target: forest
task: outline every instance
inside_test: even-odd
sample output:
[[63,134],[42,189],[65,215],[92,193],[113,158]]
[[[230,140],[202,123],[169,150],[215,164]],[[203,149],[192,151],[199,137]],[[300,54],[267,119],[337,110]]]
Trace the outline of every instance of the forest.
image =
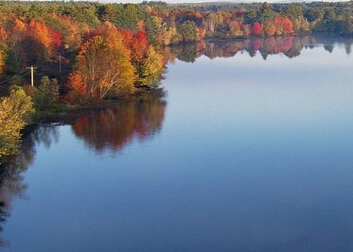
[[[239,4],[228,3],[211,4],[187,4],[179,5],[145,1],[140,4],[105,4],[94,2],[34,2],[0,1],[0,95],[0,162],[7,156],[18,152],[23,127],[31,123],[39,122],[48,111],[56,113],[80,104],[85,104],[108,99],[122,99],[156,88],[161,80],[166,69],[166,63],[176,57],[183,60],[192,62],[200,52],[208,51],[209,55],[217,54],[210,45],[203,42],[212,39],[229,39],[240,38],[244,41],[232,48],[230,53],[245,50],[251,54],[259,50],[265,59],[268,54],[282,52],[293,58],[297,53],[294,35],[299,34],[326,32],[334,33],[340,36],[351,36],[353,32],[353,2],[325,3],[321,2],[313,3],[272,4],[265,3]],[[257,37],[256,43],[249,43],[249,37]],[[174,45],[183,44],[181,51]]]

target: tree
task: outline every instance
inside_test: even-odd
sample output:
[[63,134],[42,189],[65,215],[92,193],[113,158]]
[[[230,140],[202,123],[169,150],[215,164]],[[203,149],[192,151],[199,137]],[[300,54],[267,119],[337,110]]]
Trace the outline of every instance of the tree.
[[269,4],[266,2],[264,2],[261,7],[261,12],[260,19],[263,23],[267,20],[272,20],[276,17],[279,16],[279,13],[278,13],[271,8],[270,4]]
[[35,96],[35,103],[36,107],[42,109],[49,108],[52,104],[58,100],[59,96],[59,87],[57,79],[51,79],[47,76],[46,75],[41,78],[39,86]]
[[257,16],[257,11],[254,9],[250,9],[247,13],[247,18],[251,19],[249,20],[254,20]]
[[[88,95],[102,100],[111,90],[120,91],[132,91],[134,87],[133,85],[135,81],[135,70],[131,63],[130,52],[123,42],[123,37],[111,23],[105,22],[102,26],[91,32],[91,37],[82,45],[77,58],[77,63],[75,66],[74,74],[75,78],[71,77],[71,81],[81,78],[86,85],[86,91]],[[70,83],[71,88],[75,86],[74,83]]]
[[142,66],[141,76],[140,77],[139,82],[144,85],[152,86],[156,84],[159,81],[164,70],[162,58],[154,49],[151,45],[147,50],[146,57]]
[[289,4],[286,9],[285,12],[286,16],[292,20],[294,20],[303,16],[303,13],[301,7],[297,5],[293,4]]
[[285,35],[286,34],[292,34],[294,32],[293,29],[293,25],[292,21],[288,18],[287,17],[283,19],[282,23]]
[[196,24],[192,21],[186,21],[180,25],[178,30],[182,37],[182,40],[186,42],[197,41],[197,36],[198,32]]
[[0,77],[4,69],[6,60],[6,45],[2,43],[0,43]]
[[76,70],[77,71],[71,72],[68,78],[68,81],[72,90],[82,95],[87,94],[87,86],[84,81],[81,72]]
[[324,20],[329,21],[335,20],[336,18],[336,14],[334,9],[332,8],[327,8],[329,9],[325,9],[324,18]]
[[22,61],[22,54],[23,56],[21,45],[22,41],[25,36],[26,28],[26,24],[22,21],[16,18],[12,23],[10,27],[10,31],[8,35],[8,45],[11,52],[10,55],[13,56],[14,65],[16,63],[20,64]]
[[282,35],[284,33],[283,24],[283,18],[281,17],[276,17],[274,20],[275,30],[275,34],[278,35]]
[[345,33],[349,35],[353,34],[353,18],[350,16],[346,18],[345,25]]
[[316,10],[318,9],[308,9],[305,14],[305,18],[310,22],[314,22],[312,21],[323,19],[324,15],[324,10],[320,9]]
[[242,23],[241,21],[230,21],[229,24],[230,34],[233,36],[243,36]]
[[22,40],[20,45],[21,45],[23,61],[26,65],[33,64],[38,64],[46,60],[51,56],[51,52],[52,38],[48,28],[45,24],[38,22],[32,19],[26,27],[25,36]]
[[62,16],[58,17],[57,15],[52,15],[46,19],[46,23],[54,30],[60,32],[60,37],[55,42],[55,37],[53,42],[54,44],[59,42],[58,40],[61,39],[62,47],[69,50],[78,50],[82,40],[82,35],[88,31],[88,25],[84,23],[80,23],[74,20],[69,16]]
[[31,97],[27,96],[22,88],[17,87],[13,87],[10,93],[10,96],[5,98],[0,99],[0,129],[1,127],[0,136],[0,160],[3,155],[8,155],[15,154],[17,151],[19,146],[19,142],[21,135],[21,130],[29,121],[34,111],[33,105]]
[[250,36],[252,31],[251,25],[249,24],[245,24],[243,28],[244,37],[245,36]]
[[275,35],[276,31],[276,27],[274,21],[270,20],[266,20],[263,25],[263,29],[266,35],[271,36]]
[[263,34],[263,29],[260,23],[259,22],[255,22],[253,25],[252,30],[254,35],[259,36]]
[[299,33],[305,33],[309,31],[310,30],[309,23],[304,17],[300,17],[296,19],[295,19],[293,23],[293,28],[294,32]]
[[139,31],[135,33],[131,39],[130,46],[131,51],[131,55],[132,61],[137,63],[138,64],[142,62],[145,54],[149,45],[149,43],[147,39],[147,35],[146,32],[142,31]]

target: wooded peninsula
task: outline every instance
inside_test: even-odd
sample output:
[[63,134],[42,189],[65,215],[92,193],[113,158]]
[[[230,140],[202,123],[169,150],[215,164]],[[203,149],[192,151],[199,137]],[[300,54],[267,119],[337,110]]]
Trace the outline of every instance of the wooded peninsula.
[[[79,104],[85,104],[108,99],[121,99],[156,88],[161,80],[168,61],[168,46],[184,43],[192,45],[205,39],[217,38],[222,39],[255,37],[260,39],[269,38],[280,38],[283,46],[287,46],[293,41],[287,37],[297,34],[328,32],[343,36],[353,36],[353,1],[330,3],[321,2],[284,4],[253,3],[249,4],[238,3],[169,4],[162,2],[143,2],[139,4],[108,4],[88,2],[36,2],[0,1],[0,94],[0,164],[6,156],[16,153],[21,135],[21,131],[26,125],[43,117],[48,111],[54,113],[73,108]],[[243,50],[248,48],[243,44]]]

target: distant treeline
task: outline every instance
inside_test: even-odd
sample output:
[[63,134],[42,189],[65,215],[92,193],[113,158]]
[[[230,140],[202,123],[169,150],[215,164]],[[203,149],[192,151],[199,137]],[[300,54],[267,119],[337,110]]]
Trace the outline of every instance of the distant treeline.
[[[58,81],[61,94],[75,91],[75,95],[82,94],[92,97],[101,98],[124,91],[130,92],[138,85],[156,85],[164,70],[163,56],[158,52],[158,47],[183,42],[199,41],[205,38],[231,38],[257,36],[277,36],[315,32],[331,32],[342,35],[348,36],[353,34],[353,2],[326,3],[322,2],[281,4],[255,3],[247,4],[223,3],[183,4],[179,5],[145,1],[140,4],[106,4],[90,2],[36,2],[0,1],[0,74],[1,78],[0,87],[4,84],[12,84],[23,85],[26,81],[22,78],[29,72],[24,70],[31,65],[37,65],[36,73],[41,77],[47,76]],[[124,69],[125,76],[116,73],[117,69],[111,70],[118,75],[101,72],[97,75],[97,67],[93,78],[88,69],[90,64],[107,69],[108,60],[112,66],[117,58],[121,59],[119,69]],[[93,50],[98,50],[95,62],[89,62],[89,53],[97,53]]]
[[[147,52],[157,57],[152,47],[195,41],[213,37],[228,38],[258,36],[275,36],[313,32],[332,32],[347,36],[353,34],[353,2],[327,3],[323,2],[283,4],[253,3],[249,4],[221,3],[185,4],[177,5],[160,2],[149,2],[145,1],[140,4],[106,4],[90,2],[36,2],[0,1],[0,71],[10,76],[18,73],[21,77],[23,69],[29,65],[41,65],[37,72],[59,79],[66,82],[68,77],[72,70],[77,70],[71,80],[86,79],[86,76],[78,77],[77,72],[83,63],[75,66],[79,59],[74,56],[82,55],[87,42],[95,36],[102,36],[105,44],[109,35],[103,32],[110,26],[109,37],[114,29],[123,36],[122,43],[127,49],[135,76],[126,82],[145,84],[156,83],[157,73],[149,74],[146,68]],[[105,92],[100,93],[96,90],[89,95],[105,96]],[[157,64],[155,59],[156,66],[163,68],[161,63]],[[163,69],[155,72],[162,73]],[[103,24],[107,28],[100,28]],[[60,63],[60,67],[53,67]]]

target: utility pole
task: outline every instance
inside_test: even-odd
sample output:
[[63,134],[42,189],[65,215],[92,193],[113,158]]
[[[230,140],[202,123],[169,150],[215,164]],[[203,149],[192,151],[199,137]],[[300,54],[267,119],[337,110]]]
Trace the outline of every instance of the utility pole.
[[37,69],[37,67],[36,67],[32,65],[29,67],[26,68],[31,70],[31,86],[34,86],[34,69]]

